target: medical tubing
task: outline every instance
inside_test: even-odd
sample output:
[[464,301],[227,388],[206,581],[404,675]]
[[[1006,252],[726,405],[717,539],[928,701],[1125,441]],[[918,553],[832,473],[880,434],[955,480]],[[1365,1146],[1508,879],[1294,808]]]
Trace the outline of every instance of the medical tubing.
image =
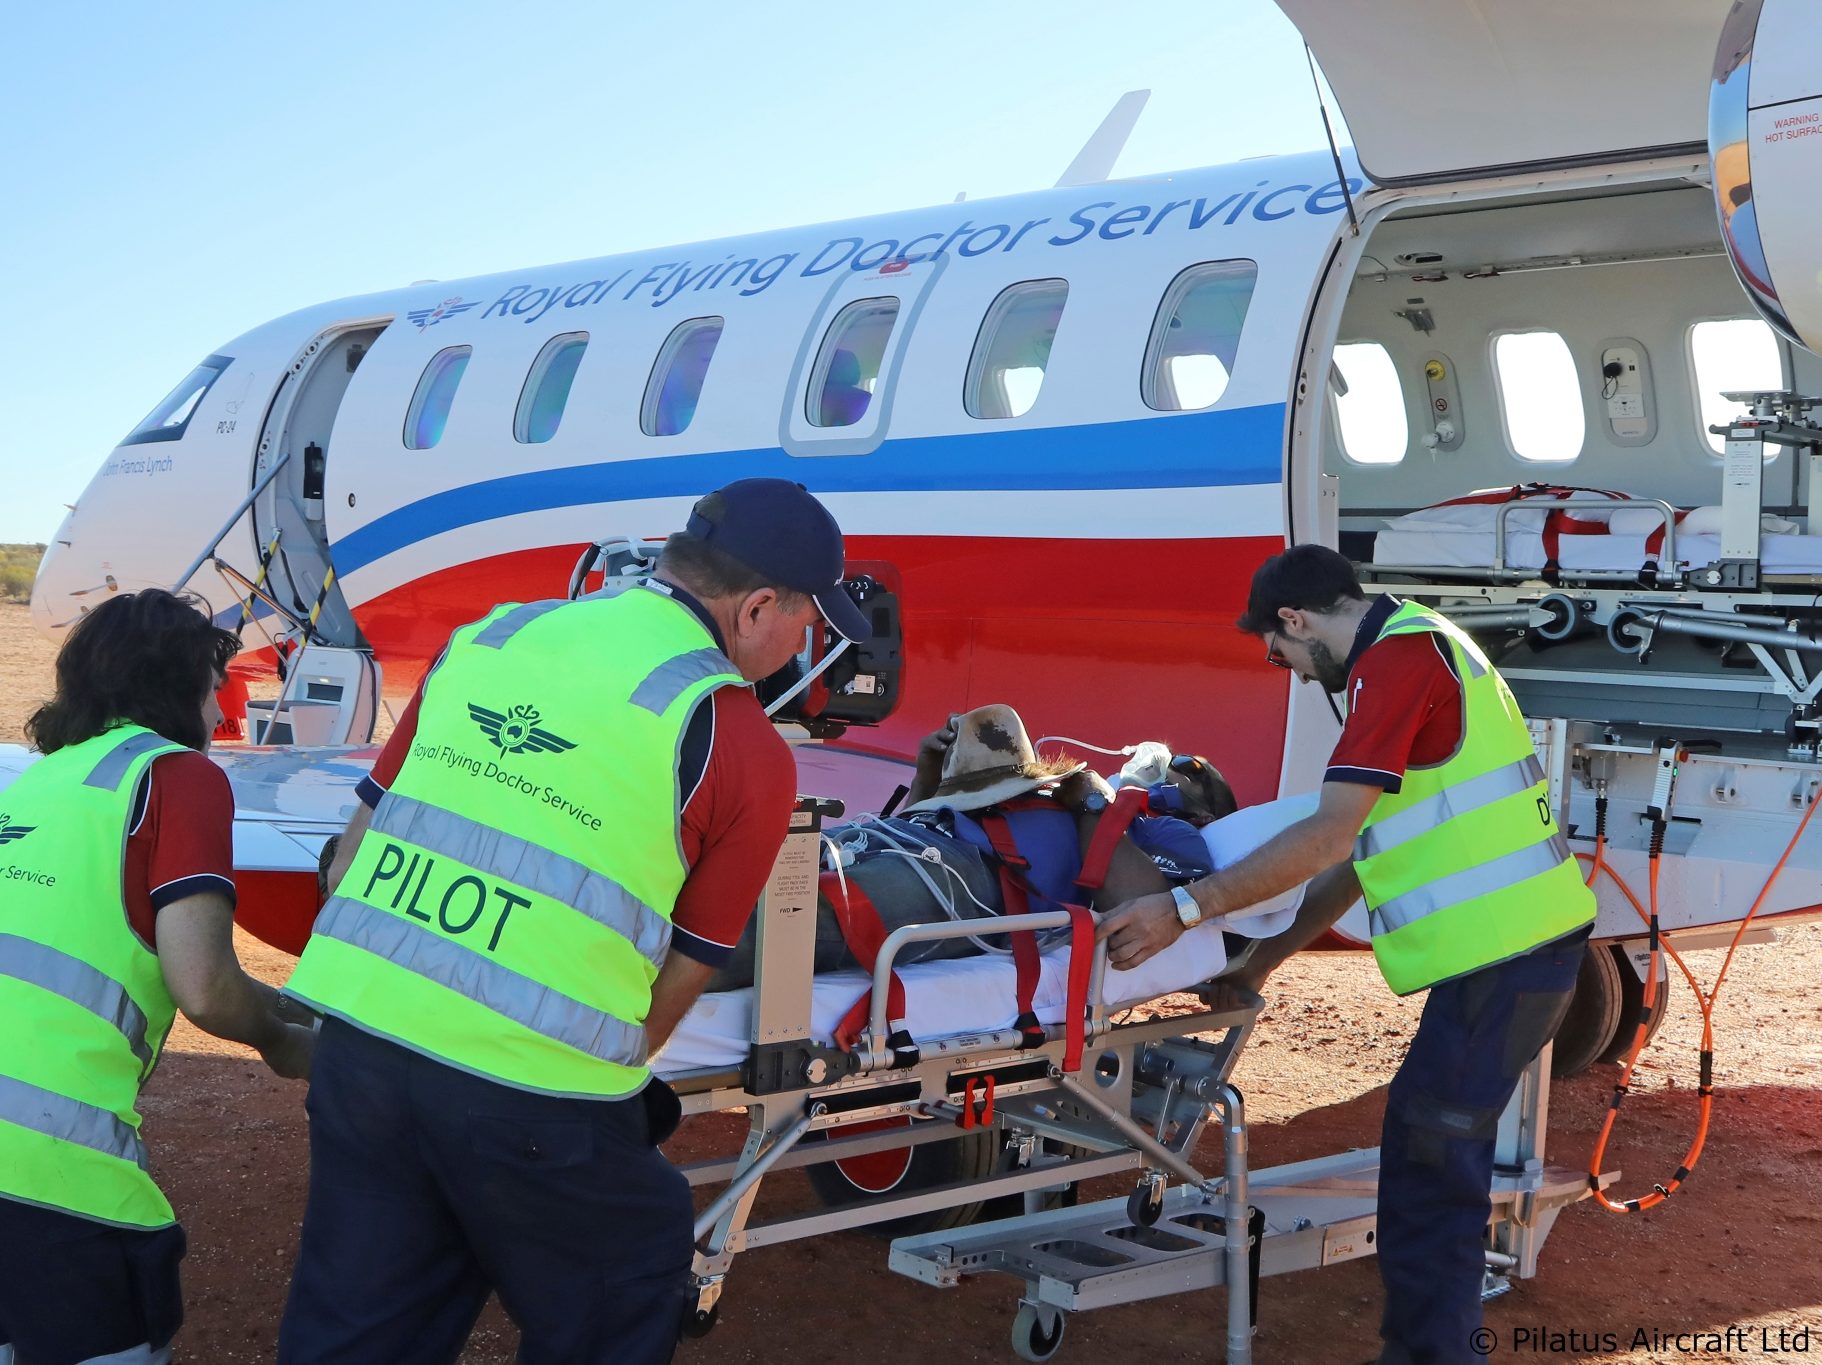
[[[864,837],[855,852],[865,851],[865,837],[878,837],[884,846],[876,851],[907,859],[913,864],[913,869],[950,920],[962,923],[972,918],[960,913],[953,896],[945,893],[929,875],[925,865],[933,864],[942,870],[981,911],[983,917],[993,918],[1003,913],[986,904],[975,894],[963,875],[940,857],[940,852],[933,843],[927,843],[908,833],[893,830],[879,817],[863,816],[850,827],[860,829]],[[1002,955],[1010,954],[1009,948],[973,938],[972,942],[984,953]],[[909,851],[907,844],[935,853],[935,857]]]
[[1049,743],[1067,744],[1104,754],[1129,757],[1137,753],[1137,745],[1119,748],[1109,748],[1067,736],[1057,735],[1045,735],[1036,740],[1034,746]]
[[769,718],[818,677],[839,657],[850,647],[851,642],[843,638],[818,664],[769,705],[765,710],[765,715]]
[[[1640,1009],[1635,1019],[1635,1034],[1589,1161],[1589,1182],[1593,1198],[1602,1207],[1613,1213],[1643,1212],[1669,1199],[1689,1177],[1703,1152],[1712,1114],[1714,1045],[1713,1012],[1738,946],[1794,851],[1819,803],[1813,794],[1795,832],[1735,932],[1711,990],[1705,993],[1673,944],[1660,928],[1659,889],[1662,851],[1668,820],[1661,816],[1653,820],[1649,859],[1649,912],[1620,874],[1605,863],[1605,796],[1596,797],[1596,852],[1576,856],[1591,863],[1588,884],[1604,871],[1646,924],[1649,956]],[[1643,1050],[1656,997],[1661,953],[1669,956],[1687,980],[1702,1012],[1703,1028],[1699,1052],[1698,1123],[1694,1138],[1668,1184],[1655,1184],[1651,1194],[1619,1202],[1609,1198],[1599,1184],[1600,1167],[1639,1056]]]

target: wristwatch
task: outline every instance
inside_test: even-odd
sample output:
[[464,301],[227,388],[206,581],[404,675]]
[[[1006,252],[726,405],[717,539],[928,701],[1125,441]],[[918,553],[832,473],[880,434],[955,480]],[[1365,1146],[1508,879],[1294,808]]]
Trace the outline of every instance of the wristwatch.
[[1185,886],[1178,885],[1172,888],[1171,895],[1176,907],[1177,916],[1184,928],[1193,928],[1199,924],[1203,917],[1203,911],[1193,896]]

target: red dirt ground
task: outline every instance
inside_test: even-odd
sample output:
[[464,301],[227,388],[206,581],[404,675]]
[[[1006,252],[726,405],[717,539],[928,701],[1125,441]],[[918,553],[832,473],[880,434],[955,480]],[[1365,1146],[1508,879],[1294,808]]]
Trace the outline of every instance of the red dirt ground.
[[[1544,1251],[1541,1274],[1487,1307],[1501,1357],[1608,1363],[1653,1361],[1782,1362],[1800,1358],[1759,1344],[1808,1327],[1811,1356],[1822,1356],[1822,1024],[1822,924],[1784,931],[1778,944],[1741,950],[1716,1014],[1718,1094],[1706,1154],[1678,1197],[1646,1216],[1612,1216],[1584,1202],[1563,1213]],[[218,1365],[270,1360],[295,1244],[307,1173],[303,1086],[272,1078],[252,1055],[179,1023],[142,1103],[155,1171],[185,1221],[192,1249],[184,1267],[189,1320],[178,1342],[180,1360]],[[768,1362],[812,1355],[952,1365],[1012,1360],[1007,1337],[1017,1286],[996,1278],[938,1292],[887,1273],[884,1243],[862,1233],[756,1251],[735,1264],[716,1332],[679,1350],[679,1362]],[[1375,1143],[1387,1082],[1414,1027],[1420,1003],[1390,997],[1368,957],[1332,954],[1296,960],[1274,977],[1255,1038],[1237,1073],[1252,1116],[1252,1162],[1257,1168]],[[1375,1355],[1379,1290],[1371,1259],[1266,1281],[1254,1357],[1263,1362],[1353,1363]],[[1695,1120],[1695,1056],[1701,1020],[1684,986],[1641,1068],[1608,1164],[1625,1169],[1621,1194],[1643,1193],[1677,1166]],[[1079,1316],[1058,1360],[1109,1364],[1220,1359],[1224,1307],[1219,1292]],[[0,742],[19,741],[22,719],[50,685],[51,650],[30,631],[23,607],[0,605]],[[1616,1071],[1600,1068],[1553,1089],[1550,1160],[1584,1165]],[[732,1152],[744,1127],[737,1116],[690,1121],[667,1149],[680,1160]],[[1629,1349],[1636,1332],[1715,1333],[1743,1325],[1752,1345],[1738,1351]],[[495,1304],[486,1311],[462,1361],[498,1365],[513,1359],[516,1333]],[[1514,1347],[1517,1329],[1594,1339],[1612,1333],[1621,1349]],[[290,959],[246,938],[242,958],[264,980],[282,981]],[[786,1173],[767,1184],[761,1209],[807,1199],[800,1174]],[[1711,982],[1720,952],[1691,954],[1699,979]],[[1204,1169],[1218,1169],[1218,1136],[1201,1148]],[[1087,1191],[1090,1196],[1121,1192],[1117,1179]]]

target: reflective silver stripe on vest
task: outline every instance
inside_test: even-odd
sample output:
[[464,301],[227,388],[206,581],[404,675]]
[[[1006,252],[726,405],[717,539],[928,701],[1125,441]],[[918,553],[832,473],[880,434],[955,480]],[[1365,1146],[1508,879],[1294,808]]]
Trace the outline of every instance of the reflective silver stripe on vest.
[[1371,909],[1371,914],[1377,917],[1372,926],[1374,934],[1389,933],[1413,923],[1427,916],[1551,871],[1569,860],[1572,854],[1560,830],[1533,844],[1458,872],[1448,874]]
[[602,1061],[628,1067],[642,1066],[646,1057],[646,1030],[574,999],[399,916],[341,896],[332,897],[319,916],[312,932],[370,952],[395,966],[425,978],[536,1033]]
[[21,980],[68,1000],[118,1030],[140,1062],[142,1074],[152,1064],[152,1053],[146,1041],[147,1019],[124,987],[93,966],[49,946],[13,935],[0,934],[0,975]]
[[179,747],[155,733],[140,733],[125,738],[99,760],[84,782],[85,786],[109,790],[116,790],[134,761],[148,750]]
[[571,859],[523,839],[411,797],[388,792],[376,810],[370,829],[378,833],[393,835],[442,856],[563,903],[628,940],[647,961],[660,965],[671,941],[671,927],[667,919],[610,878]]
[[1356,861],[1377,855],[1431,831],[1448,820],[1525,791],[1544,780],[1544,773],[1534,753],[1516,762],[1459,783],[1449,785],[1439,792],[1364,828],[1356,842],[1354,857]]
[[114,1113],[7,1076],[0,1076],[0,1120],[135,1164],[144,1169],[147,1165],[145,1149],[137,1133]]
[[721,674],[737,674],[738,670],[719,649],[706,648],[672,658],[657,666],[642,680],[629,699],[630,703],[660,716],[691,686],[705,679]]
[[496,649],[502,648],[510,638],[532,622],[550,612],[568,604],[567,599],[550,599],[520,605],[491,623],[474,637],[472,643]]

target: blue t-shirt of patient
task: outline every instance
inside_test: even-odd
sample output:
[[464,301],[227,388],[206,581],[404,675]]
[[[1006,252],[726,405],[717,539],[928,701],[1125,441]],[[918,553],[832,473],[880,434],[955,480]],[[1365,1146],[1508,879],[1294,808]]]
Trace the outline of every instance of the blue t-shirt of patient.
[[1141,816],[1134,820],[1128,831],[1129,837],[1173,883],[1183,883],[1209,875],[1213,871],[1212,860],[1201,833],[1195,826],[1182,819],[1170,816]]

